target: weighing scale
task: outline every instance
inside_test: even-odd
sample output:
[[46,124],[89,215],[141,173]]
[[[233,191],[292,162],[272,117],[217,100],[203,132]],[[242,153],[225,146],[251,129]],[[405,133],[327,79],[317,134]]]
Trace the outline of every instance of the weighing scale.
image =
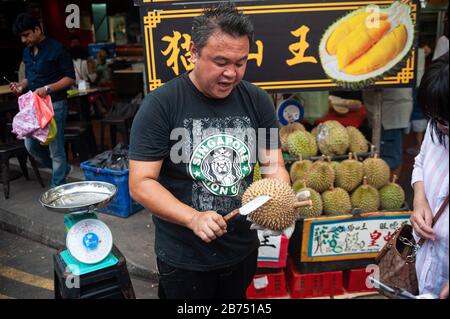
[[44,193],[39,200],[41,204],[49,210],[61,213],[67,213],[64,217],[64,222],[66,230],[66,249],[59,254],[74,275],[82,275],[118,264],[118,260],[111,251],[113,246],[113,240],[111,232],[105,224],[97,218],[96,209],[106,206],[113,198],[117,192],[117,188],[112,184],[104,182],[92,181],[85,181],[81,182],[70,183],[53,188]]

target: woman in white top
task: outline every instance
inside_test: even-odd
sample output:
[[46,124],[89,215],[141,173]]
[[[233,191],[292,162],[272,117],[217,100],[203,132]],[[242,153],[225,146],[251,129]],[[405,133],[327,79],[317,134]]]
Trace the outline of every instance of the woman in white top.
[[419,284],[419,294],[431,293],[442,298],[448,298],[449,288],[449,209],[448,204],[443,213],[433,228],[431,227],[433,218],[449,193],[449,140],[448,136],[449,128],[449,55],[444,55],[433,62],[422,78],[418,96],[420,103],[430,120],[420,152],[415,161],[411,182],[414,189],[414,213],[411,218],[413,228],[416,241],[423,237],[426,241],[418,251],[416,258],[416,267]]

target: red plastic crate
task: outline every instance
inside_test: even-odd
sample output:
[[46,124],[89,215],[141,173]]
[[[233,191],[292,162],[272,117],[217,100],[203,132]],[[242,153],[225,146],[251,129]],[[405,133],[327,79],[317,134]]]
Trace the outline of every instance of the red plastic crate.
[[288,253],[289,240],[283,233],[281,236],[280,246],[278,250],[277,251],[278,255],[277,256],[277,260],[265,260],[263,256],[258,256],[257,267],[260,268],[285,268],[286,266],[287,257]]
[[344,293],[343,286],[343,272],[341,271],[314,273],[307,273],[303,274],[298,271],[293,261],[288,257],[287,268],[287,283],[291,298],[306,298],[330,296],[340,295]]
[[367,273],[365,268],[361,269],[353,269],[344,271],[344,287],[345,291],[350,292],[359,292],[374,291],[377,289],[373,288],[368,288],[366,285],[366,279],[369,274],[371,273]]
[[[287,297],[288,293],[286,287],[286,280],[285,273],[283,269],[279,270],[281,271],[275,273],[261,274],[255,274],[254,278],[249,286],[246,291],[246,295],[248,299],[271,298],[278,298]],[[258,283],[258,280],[267,280],[267,285],[259,289],[255,289],[255,283]]]

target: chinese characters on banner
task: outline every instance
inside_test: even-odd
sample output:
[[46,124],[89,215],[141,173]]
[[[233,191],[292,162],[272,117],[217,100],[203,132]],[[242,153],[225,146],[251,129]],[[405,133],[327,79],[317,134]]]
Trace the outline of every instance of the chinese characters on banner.
[[[333,70],[332,64],[323,59],[323,54],[320,47],[323,39],[334,22],[344,18],[356,12],[377,6],[386,12],[396,1],[301,1],[287,0],[277,1],[269,0],[265,1],[251,0],[237,7],[250,18],[255,28],[255,40],[249,53],[247,67],[244,79],[272,92],[290,92],[304,90],[326,90],[335,89],[342,83],[334,78],[340,75],[340,70]],[[193,18],[201,14],[204,7],[213,4],[200,1],[185,2],[163,0],[134,0],[139,6],[144,37],[147,85],[150,92],[173,78],[187,71],[192,70],[194,66],[190,60],[189,50],[191,39],[190,31]],[[416,63],[415,47],[408,42],[400,56],[405,58],[395,62],[395,68],[373,81],[372,87],[411,87],[415,85],[416,71]],[[408,29],[408,35],[413,34],[416,18],[419,8],[416,0],[406,0],[402,2],[410,9],[406,19],[413,27]]]
[[309,219],[305,220],[304,227],[302,249],[302,261],[318,261],[344,259],[367,258],[374,257],[390,239],[396,230],[405,223],[409,223],[410,214],[407,212],[402,213],[372,213],[369,217],[357,218],[342,217],[326,218]]

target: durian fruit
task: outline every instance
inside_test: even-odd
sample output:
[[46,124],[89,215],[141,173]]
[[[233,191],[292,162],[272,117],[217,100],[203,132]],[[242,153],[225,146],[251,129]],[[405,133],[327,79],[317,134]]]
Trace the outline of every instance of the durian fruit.
[[383,159],[379,158],[376,153],[373,158],[368,158],[363,161],[364,172],[364,176],[366,176],[368,184],[378,189],[389,183],[390,175],[390,169],[387,163]]
[[315,137],[313,138],[317,138],[318,130],[318,126],[314,127],[311,131],[311,134]]
[[309,172],[306,176],[306,186],[312,188],[318,192],[321,193],[331,188],[334,184],[335,177],[335,173],[333,169],[330,164],[326,162],[322,159],[322,160],[314,162]]
[[[353,31],[355,27],[367,21],[373,13],[367,10],[362,12],[358,12],[339,25],[333,32],[330,36],[327,42],[326,46],[328,54],[332,55],[336,55],[338,45]],[[379,20],[386,20],[389,16],[386,14],[380,14]]]
[[353,159],[352,153],[350,151],[348,159],[341,162],[336,171],[336,178],[335,183],[337,187],[340,187],[349,192],[353,191],[356,187],[360,185],[363,179],[364,170],[363,168],[363,164],[357,160]]
[[354,191],[351,196],[351,200],[353,208],[358,208],[365,212],[370,212],[377,211],[380,206],[380,196],[378,190],[367,183],[367,179],[368,178],[364,177],[363,184]]
[[347,131],[343,125],[336,121],[332,120],[331,121],[327,121],[320,124],[317,129],[317,136],[316,138],[317,144],[322,154],[327,155],[342,155],[346,153],[349,146],[349,137]]
[[323,207],[321,195],[313,189],[305,186],[305,182],[299,179],[296,183],[296,187],[293,186],[294,192],[297,193],[303,191],[309,191],[310,195],[310,200],[313,202],[311,207],[304,206],[306,207],[298,207],[297,212],[299,217],[304,217],[308,218],[321,216]]
[[341,188],[337,187],[335,188],[331,187],[330,190],[325,191],[322,195],[323,207],[323,211],[324,215],[342,215],[351,213],[352,206],[350,198],[348,192]]
[[249,214],[250,219],[262,227],[273,230],[283,230],[292,225],[297,220],[297,199],[295,194],[290,185],[282,180],[266,178],[253,183],[247,188],[242,197],[242,206],[258,196],[263,195],[267,195],[271,196],[271,199],[259,208]]
[[330,156],[327,156],[327,160],[329,164],[330,164],[333,169],[335,173],[335,177],[336,177],[337,171],[340,164],[340,162],[336,161],[332,161]]
[[388,34],[372,47],[363,55],[358,58],[344,68],[345,73],[353,75],[357,75],[366,74],[378,69],[386,65],[402,51],[406,44],[408,36],[405,25],[401,24]]
[[317,145],[315,140],[311,133],[304,131],[295,131],[288,136],[287,141],[288,146],[288,150],[291,155],[298,156],[303,156],[304,158],[314,156],[317,154]]
[[259,162],[257,161],[254,167],[253,180],[253,182],[257,181],[262,179],[261,171]]
[[364,22],[360,24],[351,32],[338,44],[336,53],[338,64],[338,69],[342,70],[359,57],[366,54],[373,45],[382,39],[384,35],[388,32],[391,27],[390,22],[385,20],[379,20],[379,23],[375,24],[369,24],[364,21]]
[[306,131],[305,127],[300,123],[296,122],[292,122],[280,128],[279,131],[281,146],[283,151],[288,151],[287,139],[290,134],[296,131]]
[[369,148],[369,143],[364,136],[357,128],[352,126],[347,126],[346,129],[349,136],[349,143],[350,141],[349,150],[350,152],[355,153],[368,152]]
[[302,158],[300,155],[300,160],[296,161],[291,165],[290,170],[290,174],[291,182],[294,183],[298,180],[300,179],[304,179],[306,175],[309,171],[313,163],[309,160],[302,160]]
[[382,187],[379,191],[380,195],[381,209],[386,210],[391,210],[398,209],[402,207],[405,201],[405,193],[401,186],[396,183],[397,178],[394,174],[392,182]]

